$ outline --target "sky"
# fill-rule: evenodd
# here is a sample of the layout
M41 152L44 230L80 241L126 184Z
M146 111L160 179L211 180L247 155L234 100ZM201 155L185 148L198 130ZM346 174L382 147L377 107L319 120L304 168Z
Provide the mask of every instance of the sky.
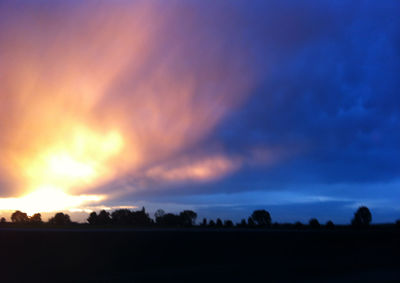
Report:
M151 215L158 207L173 213L186 209L196 210L199 217L239 220L249 216L254 209L267 209L275 222L307 221L314 216L322 222L349 223L355 210L362 205L370 207L375 223L392 222L400 218L400 82L400 2L396 1L145 1L41 1L0 1L0 214L6 216L17 209L32 213L52 214L56 211L67 211L75 221L84 221L88 212L109 209L146 207Z

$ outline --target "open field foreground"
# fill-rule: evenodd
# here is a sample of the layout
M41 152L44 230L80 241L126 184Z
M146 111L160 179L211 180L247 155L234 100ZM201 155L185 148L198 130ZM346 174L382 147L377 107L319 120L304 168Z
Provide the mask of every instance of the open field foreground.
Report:
M400 230L372 231L336 231L232 230L172 229L121 229L117 230L93 229L34 229L2 228L0 232L0 258L1 282L230 282L234 281L249 282L291 282L400 282Z

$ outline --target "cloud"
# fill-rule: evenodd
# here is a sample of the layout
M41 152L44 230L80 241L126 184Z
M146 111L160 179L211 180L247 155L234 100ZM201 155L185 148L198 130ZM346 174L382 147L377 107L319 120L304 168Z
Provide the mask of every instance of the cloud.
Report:
M235 15L219 18L214 17L221 7L207 8L203 5L139 1L111 3L106 1L91 3L72 2L55 4L49 0L37 4L3 3L0 15L0 59L2 63L0 69L0 122L0 169L9 188L1 188L2 195L19 195L45 187L51 187L75 194L81 194L117 178L149 168L150 176L160 175L163 179L212 178L231 170L227 160L215 160L218 164L210 166L210 161L198 160L186 168L164 169L159 164L171 159L203 140L225 116L245 99L253 85L252 69L245 45L232 36L224 37L225 32L232 33L236 25ZM227 52L227 44L232 45Z
M239 165L237 161L231 160L223 156L212 156L191 162L187 162L183 161L180 165L171 167L172 166L165 166L161 165L153 167L146 172L145 175L150 178L155 179L160 179L164 181L180 182L189 180L202 181L212 180L213 179L222 177L227 174L237 169Z
M347 184L345 189L336 188L330 197L348 199L363 186L393 182L399 178L400 107L398 74L400 70L400 26L398 16L399 4L396 0L380 3L355 1L343 3L262 1L218 3L199 1L140 1L98 2L94 3L42 1L38 3L2 2L0 12L0 43L0 81L0 193L4 196L18 196L44 185L68 184L64 190L74 195L89 194L104 194L110 204L168 197L168 203L175 203L173 199L180 195L207 194L234 192L285 190L307 192L310 187L319 186L314 195L324 196L329 185ZM67 183L58 169L50 164L55 160L63 160L61 168L85 168L86 175ZM397 192L391 186L383 186L388 195ZM49 166L56 174L48 178ZM369 196L379 196L379 192L371 190Z

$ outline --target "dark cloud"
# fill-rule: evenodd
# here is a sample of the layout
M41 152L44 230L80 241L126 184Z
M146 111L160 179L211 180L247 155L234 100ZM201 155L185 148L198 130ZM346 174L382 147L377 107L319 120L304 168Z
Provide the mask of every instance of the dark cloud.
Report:
M290 162L277 165L297 182L296 174L302 179L306 175L314 175L314 180L330 182L359 182L390 181L399 177L400 159L400 151L398 147L400 140L400 127L399 118L400 100L397 94L400 84L396 78L400 68L400 56L398 42L400 34L399 21L395 14L400 10L397 2L390 4L372 4L361 7L354 3L338 7L332 7L321 4L311 5L310 10L320 12L306 19L302 19L301 23L310 21L315 23L316 29L312 35L305 31L306 24L292 26L293 30L300 28L305 35L299 37L294 36L291 42L282 42L281 38L273 36L265 40L269 46L284 47L270 63L265 59L265 76L260 86L244 107L231 116L215 134L214 138L222 140L233 152L257 144L266 146L279 145L289 148L298 147L298 151ZM275 13L276 17L282 19L284 10L276 9ZM319 18L321 14L328 14L329 21L324 21ZM292 9L293 14L300 13L300 10ZM290 38L291 32L285 34Z
M288 189L309 192L312 185L314 194L326 193L345 198L350 196L355 204L357 199L390 197L397 192L393 186L400 177L400 97L398 93L400 82L397 78L400 70L400 21L398 17L400 5L397 1L380 2L331 2L309 1L297 3L268 2L260 1L241 7L242 29L238 32L250 43L257 67L259 82L245 105L230 115L205 142L196 146L205 149L218 145L231 155L248 156L248 151L256 147L278 151L282 159L276 158L276 162L256 166L246 162L240 170L222 180L205 184L186 184L167 190L160 189L138 193L139 198L149 198L167 196L170 202L182 194L212 194L218 192L232 192ZM324 215L323 206L303 204L298 207L293 206L276 209L277 213L283 213L286 208L296 215ZM333 213L342 223L345 217L336 209ZM328 185L347 184L342 188L327 189ZM397 205L390 203L390 212L393 217ZM364 189L375 184L380 189ZM335 207L343 207L344 203L333 203ZM346 214L353 208L347 208ZM380 220L388 219L383 216Z

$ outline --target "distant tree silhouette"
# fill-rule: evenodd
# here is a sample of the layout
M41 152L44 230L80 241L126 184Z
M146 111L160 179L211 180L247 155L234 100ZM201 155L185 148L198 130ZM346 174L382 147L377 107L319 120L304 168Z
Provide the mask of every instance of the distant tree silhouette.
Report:
M146 212L144 207L142 207L142 209L138 211L133 211L131 215L132 215L132 221L134 225L141 226L147 226L151 224L152 223L151 219L147 213Z
M178 215L170 213L166 213L162 219L162 225L169 226L180 226L182 224L181 217Z
M111 218L110 213L104 210L101 210L97 216L97 224L102 225L106 225L111 224Z
M194 225L197 217L197 215L194 211L190 210L185 210L181 212L179 216L180 216L182 225L183 226L189 227Z
M113 224L122 225L126 225L145 226L149 225L152 223L150 218L148 214L146 212L144 206L141 210L137 211L131 211L127 209L119 209L112 212L111 217L111 221Z
M247 222L248 224L247 223L248 227L254 227L255 225L255 223L252 217L249 217Z
M96 225L97 223L97 213L93 211L93 213L92 211L87 219L87 222L92 225Z
M368 227L372 219L372 216L370 211L366 206L362 206L358 208L358 209L355 213L351 223L354 227L359 227L357 228L363 227Z
M236 226L241 227L243 228L247 226L247 224L246 219L241 219L241 222Z
M210 220L208 226L211 227L215 227L216 225L214 221L215 220Z
M42 223L41 214L39 213L34 214L32 217L29 218L29 222L33 224L38 224Z
M165 212L165 211L161 209L158 209L154 214L155 220L157 224L161 224L162 220L163 216L164 218Z
M400 219L396 221L396 227L400 229Z
M222 220L219 218L217 218L216 223L217 228L218 227L222 227L223 225Z
M303 228L304 225L300 222L298 221L296 222L295 222L294 226L296 229L300 229Z
M0 222L1 223L6 223L6 219L3 217L1 217Z
M73 222L70 220L70 216L61 212L57 213L56 213L54 217L50 218L48 222L50 223L48 224L61 225L65 225L70 224Z
M132 213L130 210L126 209L120 209L113 211L111 215L113 224L122 225L127 225L132 224L132 219L131 215Z
M29 218L27 214L23 212L16 210L11 216L11 221L14 223L27 223L29 222Z
M335 225L334 224L330 219L326 224L326 228L330 229L334 229Z
M314 229L319 228L320 228L320 224L318 220L316 218L312 218L311 220L310 218L309 225L310 227Z
M232 221L230 220L225 220L224 222L224 226L228 228L230 228L234 227L234 225Z
M207 226L207 219L205 218L203 218L202 223L201 222L200 226L205 227Z
M271 217L269 212L263 209L264 210L256 210L252 213L251 217L255 223L259 226L265 227L269 227L271 224Z

